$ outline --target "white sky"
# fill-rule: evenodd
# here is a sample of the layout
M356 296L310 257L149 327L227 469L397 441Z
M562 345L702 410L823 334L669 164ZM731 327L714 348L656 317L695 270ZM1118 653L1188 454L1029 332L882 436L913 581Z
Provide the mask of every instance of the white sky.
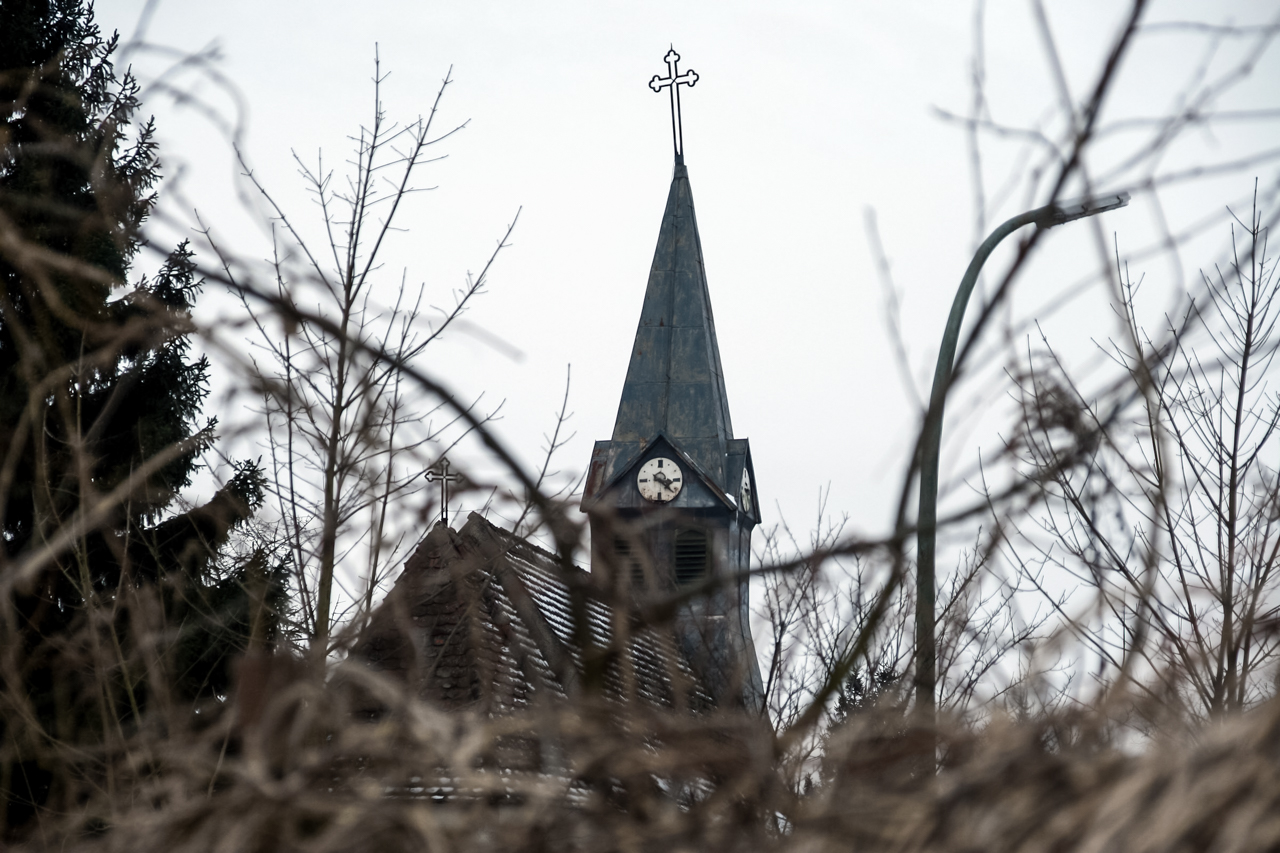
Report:
M314 217L289 152L339 165L349 152L346 136L370 119L375 44L390 75L382 95L391 118L411 119L428 110L442 76L453 66L439 127L471 121L421 177L434 191L412 201L385 272L385 301L392 301L403 268L445 304L468 270L477 271L519 207L520 224L468 319L523 353L518 360L472 336L455 335L427 364L464 395L506 401L499 431L532 465L561 398L566 366L571 364L574 441L561 453L560 467L582 471L594 440L609 438L672 170L668 102L645 86L671 43L701 80L683 94L685 143L735 430L751 440L766 526L784 513L802 532L812 526L819 490L831 484L829 510L868 532L887 529L917 417L893 360L883 297L863 222L874 208L900 293L904 336L917 388L926 388L950 300L982 230L1046 199L1022 181L978 224L965 132L938 117L935 107L965 115L971 104L974 6L960 2L468 2L274 2L167 0L155 8L146 39L184 53L217 45L219 68L240 100L193 75L173 79L192 85L244 132L240 142L259 175L299 218ZM1090 343L1116 331L1105 290L1092 283L1058 313L1044 307L1099 271L1098 237L1128 253L1151 243L1157 208L1152 195L1137 193L1131 208L1057 231L1021 280L1012 319L1043 319L1056 344L1081 365L1097 360ZM213 121L153 96L167 174L181 177L182 198L165 196L170 214L185 217L192 206L246 256L268 255L261 229L235 195L239 182L226 138ZM1052 117L1059 102L1029 2L989 2L984 27L988 97L994 119L1029 127ZM1109 118L1162 115L1193 75L1207 38L1202 34L1151 33L1127 60ZM1116 27L1120 3L1109 0L1046 2L1073 96L1083 100ZM958 472L998 448L999 417L978 417L1006 394L999 363L960 389L949 411L944 467ZM1246 197L1257 174L1264 188L1277 184L1272 163L1166 191L1160 208L1175 231ZM1156 171L1204 160L1225 161L1276 146L1275 118L1192 131ZM1202 20L1240 24L1276 18L1276 2L1155 3L1147 20ZM1280 61L1272 49L1217 108L1276 109L1280 94ZM988 199L1021 170L1022 140L989 138L982 149ZM1153 284L1153 318L1164 308L1179 267L1167 257L1133 263ZM96 13L104 28L132 34L144 4L138 0L103 0ZM1185 276L1215 260L1227 231L1220 224L1182 257ZM1101 147L1094 174L1139 139L1148 127ZM1227 38L1209 67L1212 75L1239 58L1246 42ZM152 52L134 58L145 82L173 60ZM1146 172L1131 172L1102 187L1119 189Z

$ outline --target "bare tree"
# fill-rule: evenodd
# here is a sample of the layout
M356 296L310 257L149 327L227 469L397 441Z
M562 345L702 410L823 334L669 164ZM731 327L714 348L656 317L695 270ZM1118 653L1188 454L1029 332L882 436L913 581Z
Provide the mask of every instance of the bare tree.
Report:
M406 390L402 365L414 362L447 331L485 288L490 270L515 225L514 219L481 270L453 293L453 304L433 318L424 317L425 283L412 292L403 276L398 284L383 281L382 258L403 203L418 190L416 173L433 159L434 147L466 126L437 133L432 126L451 78L447 74L426 117L401 125L387 118L380 95L385 76L375 58L373 119L353 139L352 172L339 185L320 160L314 168L294 158L322 217L324 245L314 252L303 232L248 167L245 174L275 215L274 286L266 309L249 297L254 288L241 280L229 256L206 229L205 238L222 259L222 274L236 288L256 331L255 380L261 389L271 473L271 490L280 535L289 554L312 655L321 662L334 650L335 625L360 623L373 607L381 586L404 557L405 499L446 446L458 442L458 417ZM278 305L303 306L315 300L314 316L278 316ZM395 292L393 304L379 305L379 295Z
M1277 469L1273 466L1280 402L1270 374L1276 353L1275 261L1267 256L1267 226L1256 203L1248 220L1237 219L1233 227L1229 267L1202 274L1201 288L1188 296L1184 310L1154 339L1139 325L1139 285L1123 266L1121 312L1138 347L1112 342L1107 351L1129 379L1103 402L1087 400L1051 355L1029 369L1022 385L1028 429L1022 446L1029 474L1044 489L1045 512L1037 517L1042 535L1026 535L1015 551L1031 585L1049 595L1106 680L1127 672L1146 691L1178 703L1192 715L1216 715L1249 707L1273 695L1277 644L1275 621L1280 604ZM1066 573L1079 587L1071 600L1055 594L1052 570ZM1156 392L1150 400L1136 390L1147 374ZM1152 567L1137 558L1152 549L1160 555Z

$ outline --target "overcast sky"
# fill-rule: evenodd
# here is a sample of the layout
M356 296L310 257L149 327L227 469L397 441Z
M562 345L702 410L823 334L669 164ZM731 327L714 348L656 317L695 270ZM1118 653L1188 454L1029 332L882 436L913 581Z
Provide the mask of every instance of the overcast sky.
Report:
M423 173L422 184L438 188L413 200L380 285L391 302L403 268L410 282L426 281L438 305L482 263L519 208L519 226L468 319L504 344L458 333L428 363L461 393L505 403L499 432L532 464L558 405L570 364L574 438L558 459L563 469L583 470L593 441L610 436L672 169L668 102L646 88L671 44L701 79L683 94L684 137L735 431L751 440L766 526L784 514L802 532L812 525L819 491L830 485L829 511L870 532L887 528L918 415L886 332L885 296L867 236L867 212L874 211L899 293L903 335L913 384L925 389L952 296L981 232L1044 199L1048 187L1026 180L1026 169L1044 164L1044 153L1019 136L983 137L981 190L990 207L979 221L967 133L941 111L967 116L973 101L976 7L966 2L478 2L167 0L153 9L145 39L184 54L216 46L225 89L196 74L169 78L203 96L232 127L256 172L300 218L313 217L289 153L339 166L350 150L346 137L371 118L374 50L390 73L382 95L391 118L412 119L428 110L442 77L453 68L438 126L468 123ZM1025 350L1026 321L1037 320L1082 369L1099 361L1092 343L1116 331L1106 289L1096 284L1103 247L1115 240L1126 258L1153 243L1162 217L1174 233L1245 199L1257 174L1266 190L1277 185L1273 162L1171 187L1159 197L1136 191L1132 207L1057 230L1020 281L1004 352ZM146 108L157 115L166 172L182 192L165 197L170 215L188 218L193 207L244 255L267 256L261 227L236 194L243 186L221 123L156 94ZM1029 2L989 2L981 29L989 118L1062 138L1059 91ZM1209 55L1206 33L1155 29L1143 35L1125 64L1106 120L1162 115L1206 61L1209 80L1240 59L1254 42L1227 34ZM1071 97L1084 99L1116 30L1121 2L1046 2ZM943 450L953 474L998 448L1001 362L958 389ZM1226 122L1185 135L1154 170L1158 175L1204 161L1224 162L1276 147L1275 118ZM1149 281L1154 318L1179 283L1218 258L1227 230L1218 224L1176 257L1152 256L1132 261ZM1240 24L1275 19L1276 2L1154 3L1148 21L1194 20ZM1280 63L1273 48L1211 109L1274 110L1280 97ZM1111 189L1130 189L1151 167L1112 175L1109 168L1153 132L1140 121L1101 147L1091 170ZM144 3L103 0L96 11L103 26L133 34ZM133 58L145 83L175 58L151 51Z

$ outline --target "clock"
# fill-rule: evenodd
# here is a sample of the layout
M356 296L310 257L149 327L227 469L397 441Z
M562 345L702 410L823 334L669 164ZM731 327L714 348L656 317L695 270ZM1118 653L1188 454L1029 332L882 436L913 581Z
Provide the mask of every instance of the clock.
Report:
M637 486L642 497L649 501L663 503L668 502L678 495L682 487L682 471L674 461L668 458L660 457L647 461L639 470L637 477Z
M744 466L740 488L740 504L744 512L751 514L753 507L753 494L749 474Z

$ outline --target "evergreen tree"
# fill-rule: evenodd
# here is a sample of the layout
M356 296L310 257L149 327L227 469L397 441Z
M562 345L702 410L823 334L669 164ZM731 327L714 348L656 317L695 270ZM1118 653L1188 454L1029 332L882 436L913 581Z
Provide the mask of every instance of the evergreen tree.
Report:
M837 692L836 702L832 715L832 726L838 726L843 724L855 715L872 711L887 697L894 696L894 690L898 687L899 675L890 669L878 665L871 667L855 667L844 680Z
M175 501L215 437L216 420L198 421L210 365L190 355L189 314L200 285L186 244L177 247L154 277L126 284L159 173L151 122L133 127L139 87L129 74L117 75L111 61L119 37L103 38L85 0L0 0L0 533L0 586L2 615L0 788L6 801L4 834L16 832L41 808L70 808L77 779L92 781L93 772L67 755L92 756L109 737L126 737L160 693L192 702L226 695L229 660L250 641L251 625L269 643L276 619L255 619L254 602L274 613L282 597L281 568L266 571L264 554L236 566L220 555L232 530L246 520L262 499L263 480L255 464L243 464L207 505L176 514ZM157 684L156 658L163 663L164 684Z

